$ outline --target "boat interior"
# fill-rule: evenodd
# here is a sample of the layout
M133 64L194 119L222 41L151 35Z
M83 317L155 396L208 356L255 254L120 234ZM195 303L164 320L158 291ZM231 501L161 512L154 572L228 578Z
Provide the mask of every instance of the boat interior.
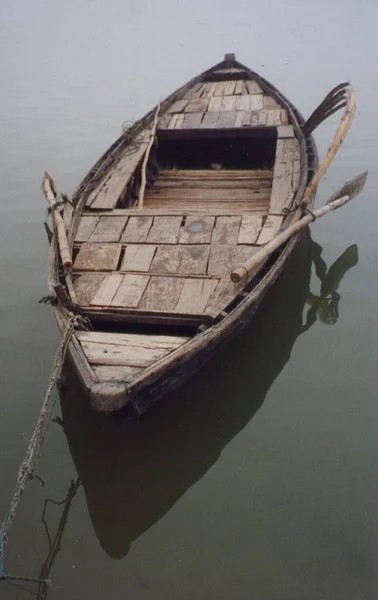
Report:
M179 347L193 336L225 318L266 273L270 263L239 285L230 280L230 273L276 235L293 203L300 180L300 146L286 107L260 82L254 81L245 69L225 67L210 73L200 81L183 87L158 115L157 127L145 171L146 185L141 204L140 193L143 176L143 158L152 133L142 122L120 158L87 197L73 243L73 292L83 314L90 319L96 331L78 333L79 344L96 376L103 379L129 378Z

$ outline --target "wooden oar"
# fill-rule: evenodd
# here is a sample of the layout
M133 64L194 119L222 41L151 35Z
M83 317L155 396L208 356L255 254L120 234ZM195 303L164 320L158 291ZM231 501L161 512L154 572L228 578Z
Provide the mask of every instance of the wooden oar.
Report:
M350 86L348 94L346 107L331 144L326 154L312 180L304 192L303 199L309 198L313 193L335 156L343 142L350 128L354 118L356 110L356 102L354 88Z
M260 265L276 250L293 236L298 233L306 227L313 221L344 205L360 193L364 186L367 175L367 170L350 181L345 183L328 201L325 206L308 214L279 234L272 240L263 247L253 256L238 268L233 271L231 275L231 281L238 283L245 278Z
M45 171L41 187L43 193L49 204L53 221L55 224L57 233L59 250L63 266L66 271L69 271L72 267L72 255L68 243L64 221L59 211L59 207L56 203L56 190L54 181L48 172Z

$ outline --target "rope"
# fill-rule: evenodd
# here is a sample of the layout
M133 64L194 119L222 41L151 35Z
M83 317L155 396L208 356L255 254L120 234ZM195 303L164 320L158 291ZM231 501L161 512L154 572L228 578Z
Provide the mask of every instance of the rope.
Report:
M4 567L4 549L7 539L8 532L15 517L17 508L28 481L32 478L39 465L40 454L54 405L52 401L53 390L64 361L67 348L75 328L77 317L72 315L68 323L66 330L62 336L61 342L55 355L54 361L46 393L36 426L31 436L25 457L19 468L16 485L9 509L0 527L0 581L22 581L38 583L49 583L49 581L37 578L29 577L22 577L6 574Z

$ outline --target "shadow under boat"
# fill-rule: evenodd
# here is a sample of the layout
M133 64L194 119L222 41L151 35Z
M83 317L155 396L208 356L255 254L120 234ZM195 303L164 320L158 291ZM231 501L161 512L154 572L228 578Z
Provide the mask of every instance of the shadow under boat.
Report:
M199 480L216 461L225 447L249 422L262 404L268 391L288 360L297 337L315 322L318 314L327 314L327 298L332 297L334 305L338 286L345 272L358 261L357 246L349 247L327 273L321 258L321 247L311 241L309 232L305 231L281 275L260 306L251 324L240 334L200 372L178 392L173 393L163 399L138 420L126 423L114 417L106 417L92 410L73 369L67 366L64 375L68 387L61 394L62 423L73 459L85 492L88 508L95 531L102 547L109 556L118 559L126 555L133 541L160 519L195 482ZM322 283L321 296L315 296L309 291L312 260ZM304 326L302 320L306 300L310 305ZM331 312L335 312L331 302Z

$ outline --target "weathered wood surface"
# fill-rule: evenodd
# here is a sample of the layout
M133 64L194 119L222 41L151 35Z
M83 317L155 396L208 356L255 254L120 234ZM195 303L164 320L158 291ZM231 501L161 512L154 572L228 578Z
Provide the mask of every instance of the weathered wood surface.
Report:
M150 269L151 273L174 273L182 275L204 275L206 272L209 254L209 246L205 244L197 245L159 246Z
M79 226L75 238L75 242L86 242L92 234L98 223L100 218L99 216L82 216L80 220Z
M179 240L180 244L209 244L211 241L211 236L215 221L215 217L203 216L191 216L187 217L184 226L181 230Z
M121 271L144 271L148 272L150 268L156 249L156 245L144 244L128 244L126 247L123 259L121 265Z
M273 181L269 213L281 213L283 208L289 207L299 186L300 172L300 155L299 144L296 138L287 137L289 138L279 138L277 141L275 163L273 175Z
M139 211L143 208L144 194L146 186L147 180L146 172L148 159L153 145L155 141L155 137L156 133L161 102L159 102L155 111L152 127L149 133L149 140L146 147L141 167L141 178L137 203Z
M117 268L118 263L122 247L121 244L113 243L93 243L85 242L81 247L74 263L74 270L81 270L94 271L103 270L107 270L111 271Z
M133 274L124 275L111 303L111 306L116 306L128 308L137 308L145 290L151 278L147 275Z
M241 216L231 216L229 217L217 217L214 229L212 235L212 244L223 245L237 244L238 240L239 233L241 220Z
M175 310L180 313L203 313L211 296L218 284L218 279L185 279L178 302L176 305Z
M181 226L182 218L178 217L155 217L152 225L147 237L147 243L170 244L176 244L178 240L179 231Z
M122 232L127 222L128 217L121 217L115 218L111 216L104 216L100 218L100 219L92 233L88 239L89 242L118 242L120 238Z
M279 215L268 215L268 216L260 233L257 242L258 245L265 244L275 237L281 226L283 221L283 216Z
M148 131L142 135L138 141L134 142L134 147L127 150L107 176L103 182L89 195L85 205L94 209L105 209L110 210L114 208L126 189L135 170L142 159L148 144Z
M243 215L239 232L238 239L238 244L252 244L256 243L259 234L262 227L262 216L247 215Z
M250 257L253 253L258 251L257 247L242 245L212 245L210 248L210 255L208 267L208 275L223 278L229 278L233 269Z
M118 381L123 380L127 382L132 380L134 376L141 372L142 368L138 367L122 366L109 366L93 365L93 370L98 380L103 381L111 381L113 380Z
M111 305L114 297L122 281L124 276L119 273L114 273L105 276L99 287L89 303L92 305L107 306Z
M77 300L80 305L85 306L89 305L91 301L101 284L105 276L105 273L87 272L79 275L75 278L73 284Z
M131 216L128 222L123 234L121 238L121 242L126 243L142 243L146 241L149 232L153 222L153 218L148 216Z
M140 308L145 310L160 311L162 310L162 301L164 298L164 311L170 311L174 310L178 302L185 279L180 277L162 277L152 276L151 279L140 304Z
M172 351L167 349L135 346L131 345L118 345L114 343L107 344L88 341L84 341L80 343L90 364L104 365L140 367L145 367Z

